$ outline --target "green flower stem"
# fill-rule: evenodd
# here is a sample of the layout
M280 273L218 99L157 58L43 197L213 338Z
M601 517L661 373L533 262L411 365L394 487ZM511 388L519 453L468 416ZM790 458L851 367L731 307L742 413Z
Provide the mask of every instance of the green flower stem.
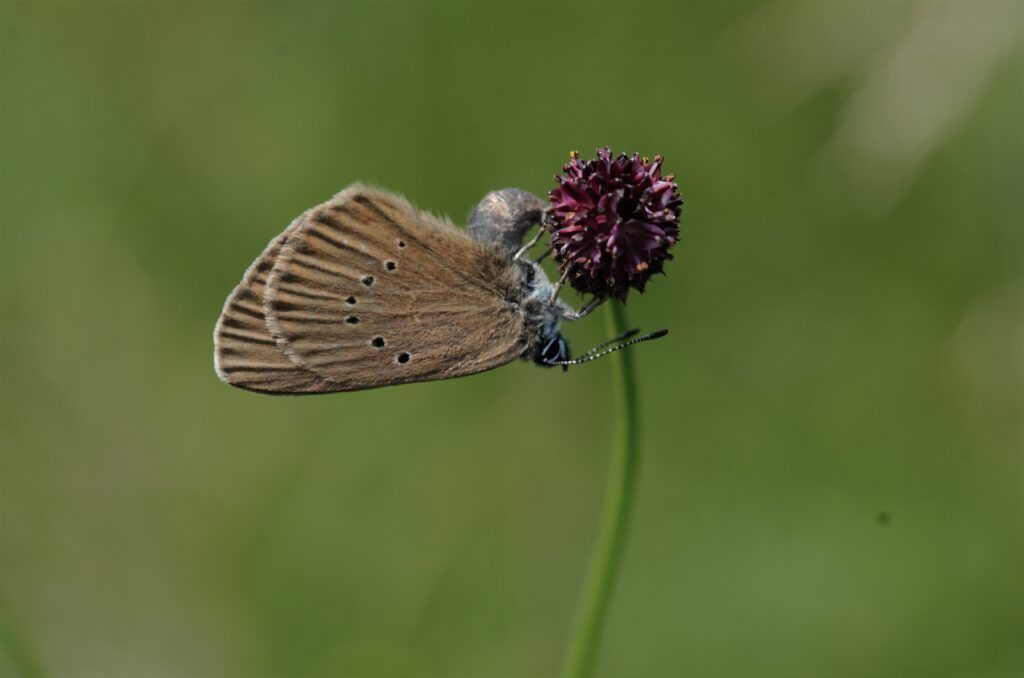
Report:
M621 350L610 356L614 374L614 391L616 395L615 437L599 531L575 625L563 676L565 678L586 678L591 675L598 649L627 534L633 498L639 451L635 376L631 350ZM607 324L610 337L619 336L627 330L627 320L623 303L610 301L607 312Z

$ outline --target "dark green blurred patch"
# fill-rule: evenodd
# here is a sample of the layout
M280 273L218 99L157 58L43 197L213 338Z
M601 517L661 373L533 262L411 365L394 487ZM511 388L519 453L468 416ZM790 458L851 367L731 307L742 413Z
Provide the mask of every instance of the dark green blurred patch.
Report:
M683 240L667 275L629 305L638 326L673 330L668 339L639 348L645 448L634 529L600 662L603 676L1012 676L1024 671L1021 501L1022 313L1021 181L1024 177L1021 10L1010 3L444 4L5 2L0 9L0 217L2 221L2 598L17 641L0 647L3 674L90 676L545 676L557 669L593 534L607 456L608 375L601 363L563 375L519 364L468 379L321 398L272 399L229 389L212 374L210 333L223 299L261 248L297 214L358 178L405 193L420 206L461 220L487 190L514 184L543 194L569 149L612 148L664 154L684 193ZM601 340L601 322L569 330L578 348Z

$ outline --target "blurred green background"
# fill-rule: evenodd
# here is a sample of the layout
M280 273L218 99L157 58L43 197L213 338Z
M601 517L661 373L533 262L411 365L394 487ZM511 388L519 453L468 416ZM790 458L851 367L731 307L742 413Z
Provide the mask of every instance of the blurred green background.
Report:
M460 222L484 192L511 185L543 194L571 148L590 156L595 146L664 155L686 198L677 258L628 309L636 326L673 331L666 339L637 349L645 446L632 533L599 659L600 677L1003 677L1024 673L1024 430L1024 242L1024 46L1020 3L480 3L4 2L0 8L0 212L2 227L2 514L0 670L4 676L147 677L543 677L557 674L594 535L609 452L610 365L601 362L563 374L519 363L473 378L322 397L272 398L228 388L213 375L211 332L225 297L260 251L293 217L356 179L377 183ZM577 350L604 338L598 317L568 329Z

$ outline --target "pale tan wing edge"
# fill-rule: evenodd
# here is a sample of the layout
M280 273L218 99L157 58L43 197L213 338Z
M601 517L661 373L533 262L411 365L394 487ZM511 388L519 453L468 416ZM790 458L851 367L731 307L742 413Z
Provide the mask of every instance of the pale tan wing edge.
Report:
M263 309L265 284L274 262L289 233L298 223L298 219L268 245L259 258L252 264L226 301L214 331L214 366L218 377L227 384L248 390L271 394L310 394L336 391L332 384L315 373L302 368L288 357L278 345L266 326Z
M525 349L524 318L512 300L512 270L508 263L449 223L413 208L404 198L357 184L349 187L329 201L308 211L291 231L274 264L267 286L264 310L270 332L293 360L334 383L339 390L354 390L467 375L500 366L520 356Z

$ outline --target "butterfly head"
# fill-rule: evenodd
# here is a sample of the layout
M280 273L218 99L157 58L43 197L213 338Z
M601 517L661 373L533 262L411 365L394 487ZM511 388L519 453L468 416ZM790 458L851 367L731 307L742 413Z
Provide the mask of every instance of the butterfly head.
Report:
M567 372L568 368L567 361L571 360L571 355L568 343L559 330L555 336L551 337L547 343L538 351L535 354L533 359L536 364L546 367L552 367L561 364L563 372Z

